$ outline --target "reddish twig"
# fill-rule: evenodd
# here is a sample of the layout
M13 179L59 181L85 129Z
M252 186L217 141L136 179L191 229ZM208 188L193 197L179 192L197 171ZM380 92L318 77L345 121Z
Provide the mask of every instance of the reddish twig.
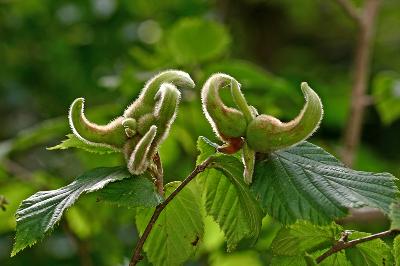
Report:
M393 234L397 234L400 232L393 230L387 230L389 231L385 231L368 236L356 239L349 241L347 241L348 235L351 234L347 231L343 232L341 237L338 242L334 245L327 251L316 259L316 261L318 264L330 256L344 249L350 248L355 246L361 243L367 242L373 240L390 236Z
M154 165L155 163L156 168L154 172L155 178L155 184L157 188L160 195L162 196L164 195L164 191L163 170L162 163L158 152L157 152L154 157L153 159Z
M156 208L145 229L136 246L132 257L130 261L129 266L135 266L142 258L141 252L144 244L149 235L159 216L172 199L173 200L178 193L192 180L200 173L204 171L211 162L212 157L210 157L200 164L196 166L196 168L191 172L189 176L185 178L182 182L166 199L166 200L159 204Z

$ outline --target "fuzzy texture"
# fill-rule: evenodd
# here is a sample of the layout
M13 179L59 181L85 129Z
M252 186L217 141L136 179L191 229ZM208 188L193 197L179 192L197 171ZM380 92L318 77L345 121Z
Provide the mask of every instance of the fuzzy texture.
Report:
M152 157L150 153L151 146L157 132L157 128L154 124L149 130L141 139L137 144L134 149L129 159L128 164L128 168L129 172L135 175L139 175L146 171L152 161Z
M257 111L254 111L255 108L253 106L249 106L243 94L240 89L240 85L237 81L232 78L231 83L231 94L234 101L237 106L243 114L248 124L249 123L256 117L256 115Z
M253 180L254 166L256 162L256 151L250 148L246 141L243 146L242 153L242 160L244 167L243 178L244 176L244 182L249 185Z
M168 135L171 125L175 119L177 110L181 95L177 87L183 87L190 88L194 87L194 82L187 73L176 70L168 70L160 73L147 82L139 96L125 111L123 115L117 118L106 125L98 125L87 120L84 114L84 98L77 98L71 105L69 113L69 120L72 131L79 139L88 144L94 146L105 146L124 153L127 163L129 171L133 174L143 173L148 167L157 151L159 146Z
M122 124L123 117L118 117L110 122L106 125L98 125L87 120L86 116L84 114L84 98L77 98L71 105L69 112L69 122L72 132L81 140L89 145L110 147L120 152L126 140L124 132L124 128Z
M155 100L157 100L157 103L154 109L153 115L154 115L158 131L155 141L158 147L165 139L169 133L172 124L176 118L178 106L180 102L181 98L181 94L175 85L168 83L164 83L158 92L155 96Z
M122 125L123 125L125 129L125 133L128 138L132 138L136 133L137 127L137 123L135 119L131 118L127 118L122 121Z
M231 138L237 138L245 136L247 124L246 119L242 111L226 106L222 101L219 94L219 90L228 86L237 88L241 88L239 84L235 79L228 75L219 73L213 75L207 80L202 89L201 95L203 112L208 120L217 136L228 143Z
M252 177L254 172L255 162L255 156L256 152L248 146L247 142L245 142L243 146L242 153L242 160L244 167L244 171L243 176L244 174L244 180L246 184L251 184L252 182Z
M156 123L156 118L155 118L153 113L147 113L138 118L138 124L137 128L138 134L142 136L149 130L152 125Z
M274 117L267 115L258 115L249 125L246 134L246 139L250 147L257 152L267 153L272 151L289 147L294 145L310 137L318 128L323 115L323 107L319 96L310 88L306 82L302 82L301 87L306 103L297 117L290 122L284 123Z
M218 151L229 154L233 154L242 149L242 161L244 165L244 179L247 184L251 183L254 170L256 152L267 153L295 145L311 136L318 128L323 115L323 110L321 101L318 95L304 81L300 86L305 97L306 103L298 116L288 123L284 123L275 117L263 114L259 115L257 110L253 106L249 106L243 94L240 89L240 84L232 77L223 73L218 73L211 76L206 82L203 87L201 95L203 112L217 135L224 143L223 145L218 147ZM232 108L225 105L221 99L219 94L219 90L226 87L230 88L232 97L238 109Z
M162 142L165 140L169 133L170 128L176 117L178 107L180 100L180 92L173 84L165 83L161 85L161 88L154 98L158 101L151 116L154 118L154 123L157 127L157 133L153 141L149 153L149 157L153 158Z
M131 118L126 118L122 121L122 126L123 124L124 128L129 128L133 130L136 130L137 128L137 121L135 119Z
M223 145L218 147L218 151L227 154L233 154L243 148L242 153L242 159L244 166L244 179L247 184L251 184L255 160L255 151L249 148L244 137L246 133L247 125L253 121L257 114L257 110L253 107L248 105L246 100L240 89L240 84L232 77L225 74L218 73L211 76L204 85L202 91L202 105L204 113L216 134L224 143ZM230 87L231 95L238 109L232 108L225 105L221 99L219 94L219 90L226 87Z
M163 83L170 83L180 88L194 88L195 86L194 82L191 78L186 72L175 70L167 70L158 74L147 82L140 94L138 98L126 109L123 116L127 118L129 117L138 119L137 118L147 113L152 113L153 109L156 104L156 96L160 88Z

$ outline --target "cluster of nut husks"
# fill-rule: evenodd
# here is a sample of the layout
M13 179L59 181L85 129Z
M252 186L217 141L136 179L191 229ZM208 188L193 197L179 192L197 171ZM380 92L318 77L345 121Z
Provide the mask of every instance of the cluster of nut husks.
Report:
M305 82L300 85L306 100L305 106L297 117L288 123L284 123L274 117L267 115L259 115L257 111L253 106L249 106L240 89L240 85L234 78L224 74L218 73L210 77L204 85L201 93L204 112L216 134L224 144L217 150L224 153L235 153L241 149L243 162L245 167L244 176L245 183L251 183L253 172L256 152L267 153L294 145L309 137L318 127L323 114L322 104L317 94ZM98 125L87 120L84 114L84 98L78 98L70 105L69 120L73 133L80 139L88 144L96 146L106 146L124 153L128 170L135 175L141 174L152 166L160 144L167 137L171 125L175 118L180 99L180 92L178 88L192 88L196 85L187 73L176 70L168 70L160 73L148 81L138 98L126 109L122 116L118 117L106 125ZM232 97L238 109L225 106L219 95L219 90L226 87L230 88Z

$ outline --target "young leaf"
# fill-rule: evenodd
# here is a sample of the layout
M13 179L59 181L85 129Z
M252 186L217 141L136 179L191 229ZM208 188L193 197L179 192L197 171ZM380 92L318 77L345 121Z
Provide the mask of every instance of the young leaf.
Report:
M317 265L326 266L353 266L353 265L347 258L344 251L342 249L342 251L335 253L331 255L325 259L319 264ZM315 259L327 251L329 249L325 249L314 253L312 255Z
M261 227L261 223L263 215L262 210L243 180L243 166L239 159L233 156L218 154L210 165L210 169L208 169L198 176L198 181L202 184L203 192L203 196L207 213L213 217L223 231L228 244L228 250L233 250L240 241L246 238L251 239L253 243L257 240ZM209 157L213 149L215 152L215 146L209 141L204 138L199 138L198 143L198 149L201 151L200 158L204 157L203 153L207 153Z
M303 263L311 263L305 259L304 254L311 254L314 259L320 256L335 244L339 235L342 230L340 226L333 224L329 226L317 226L305 221L300 221L286 228L282 228L272 243L272 250L274 257L272 265L289 265L290 261L295 261L296 258ZM392 257L388 247L381 239L375 240L359 244L344 251L338 252L333 254L324 260L321 265L349 266L352 265L391 265ZM366 233L354 232L349 237L350 240L370 235Z
M305 254L306 255L286 256L276 256L272 258L271 262L271 266L294 266L292 265L301 266L314 266L318 265L316 263L309 255Z
M271 262L271 266L286 266L284 265L290 266L294 265L299 266L303 265L306 266L314 266L318 265L325 266L354 266L346 257L344 251L338 252L331 255L320 263L317 265L315 258L316 258L328 250L326 249L324 250L320 250L310 255L307 254L290 256L286 255L283 256L279 255L274 255Z
M209 157L215 155L219 146L218 144L212 142L206 138L202 136L201 135L198 139L197 144L197 149L198 149L200 153L197 158L197 164L199 164L205 160Z
M325 224L335 218L346 215L348 208L367 206L381 209L384 213L388 214L390 206L398 192L394 182L396 178L392 175L387 173L374 173L358 171L347 168L331 155L319 147L307 142L303 142L298 145L290 148L274 152L266 159L256 163L252 187L256 197L271 216L285 224L290 224L300 219L309 220L314 223Z
M108 185L104 188L98 192L99 199L110 203L132 208L137 207L154 207L161 203L163 199L157 192L153 183L149 179L144 176L139 176L132 178L124 179L120 181L114 182Z
M180 265L192 256L196 250L200 242L203 238L204 229L203 218L201 213L200 200L193 188L189 185L182 190L166 207L160 215L144 245L144 249L147 255L148 259L152 264L160 266L165 265ZM144 209L137 212L136 221L140 234L143 234L144 230L152 215L154 209ZM179 186L180 182L176 181L165 185L165 196L167 197Z
M288 227L283 227L273 241L272 246L272 250L274 254L288 256L301 255L306 252L310 253L320 249L328 248L336 242L335 238L339 235L341 228L334 224L327 226L317 226L305 221L298 221L298 222Z
M348 260L354 265L369 265L374 266L389 265L393 265L393 258L389 247L380 239L375 240L362 243L357 245L351 248L345 249L345 253ZM349 236L349 240L351 240L363 237L370 235L371 234L359 232L354 232Z
M111 147L105 146L97 146L91 145L83 141L78 138L73 134L68 134L66 139L64 140L59 144L55 146L46 149L51 150L62 150L71 148L75 148L82 149L88 152L100 154L104 154L115 153L119 151L114 149L110 146Z
M56 190L46 191L40 191L23 201L16 213L17 222L15 243L11 255L13 256L26 247L31 246L44 237L60 220L64 211L74 203L78 199L81 194L95 191L101 189L110 182L118 181L131 176L125 167L113 167L109 168L96 168L80 176L73 182L66 186Z

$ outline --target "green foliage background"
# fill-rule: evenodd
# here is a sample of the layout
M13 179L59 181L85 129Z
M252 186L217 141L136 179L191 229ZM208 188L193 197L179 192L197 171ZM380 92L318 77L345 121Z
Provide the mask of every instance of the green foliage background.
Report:
M190 73L197 85L195 89L183 91L183 97L178 116L170 135L160 150L167 181L183 179L193 167L196 159L196 141L199 134L217 141L201 110L199 95L202 84L209 75L216 72L226 72L241 82L247 99L262 113L272 114L285 120L293 118L302 107L303 101L300 90L300 81L307 81L321 97L325 108L325 116L320 129L311 139L335 155L339 154L342 135L345 126L351 86L351 68L356 37L356 27L334 1L312 0L298 0L295 4L288 0L243 0L237 1L171 0L167 1L145 0L102 0L78 1L0 0L0 140L0 195L4 195L9 203L4 211L0 210L0 265L123 265L130 256L137 237L134 220L134 211L96 201L97 195L87 195L69 210L57 230L41 243L11 259L9 257L14 237L15 221L14 214L21 200L40 190L55 189L69 183L85 170L95 167L120 165L122 158L115 154L95 155L76 150L60 151L48 151L44 148L57 144L70 132L67 121L67 111L70 104L77 97L85 97L89 119L98 122L105 122L119 114L138 94L146 80L159 70L178 68ZM400 177L400 48L400 2L396 0L384 0L378 21L374 50L369 91L375 103L367 109L360 148L357 155L355 169L371 171L386 171ZM271 258L271 244L280 226L269 218L264 218L261 236L254 249L239 246L237 251L226 254L222 234L211 219L206 220L206 236L196 257L189 265L269 265ZM369 227L353 224L345 226L371 232L385 229L388 225L386 220L377 220Z

